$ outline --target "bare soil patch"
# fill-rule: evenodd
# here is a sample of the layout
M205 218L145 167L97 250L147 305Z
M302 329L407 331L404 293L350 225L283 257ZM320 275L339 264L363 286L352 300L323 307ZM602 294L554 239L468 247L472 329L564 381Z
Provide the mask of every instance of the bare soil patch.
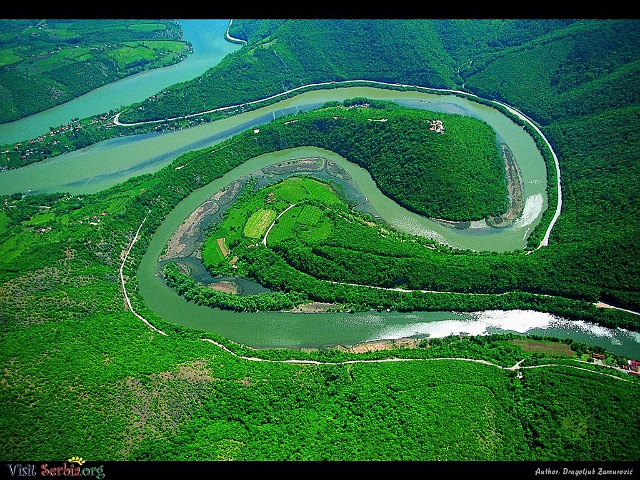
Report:
M229 254L229 250L226 248L225 239L226 238L218 238L217 241L219 247L224 257L225 257Z
M326 168L326 159L322 157L308 157L306 158L298 158L265 167L261 170L266 174L282 174L296 172L320 171Z
M566 356L575 356L575 352L566 344L558 342L552 342L535 340L521 339L516 340L512 340L511 344L520 346L524 351L531 352L540 352L547 355Z
M216 282L208 285L208 288L225 293L235 294L239 294L239 288L235 283L227 281L219 281L221 282Z
M505 166L507 185L510 201L510 206L507 212L497 217L488 217L485 222L490 226L496 228L502 228L510 225L523 214L524 206L524 185L521 173L516 161L512 153L506 144L500 145L505 162Z
M214 215L219 209L221 204L226 204L232 201L240 192L242 185L240 181L234 181L224 188L218 191L194 210L176 230L169 241L165 253L159 257L159 261L170 259L185 257L192 255L196 248L197 242L202 230L201 225L207 215Z
M286 312L293 313L319 313L326 312L339 306L332 303L314 302L300 305L293 310L289 310Z
M351 353L362 353L386 350L390 350L396 348L416 348L421 339L409 338L403 339L386 340L362 343L349 347L340 347L340 350Z

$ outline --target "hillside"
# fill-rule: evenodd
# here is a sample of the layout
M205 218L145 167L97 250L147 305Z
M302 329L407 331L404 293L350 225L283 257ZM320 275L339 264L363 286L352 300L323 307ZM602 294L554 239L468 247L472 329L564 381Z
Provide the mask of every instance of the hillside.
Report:
M72 20L50 19L46 20L0 20L0 123L10 122L45 110L64 103L101 86L147 69L171 65L185 59L189 52L188 45L183 41L181 29L176 22L163 20Z

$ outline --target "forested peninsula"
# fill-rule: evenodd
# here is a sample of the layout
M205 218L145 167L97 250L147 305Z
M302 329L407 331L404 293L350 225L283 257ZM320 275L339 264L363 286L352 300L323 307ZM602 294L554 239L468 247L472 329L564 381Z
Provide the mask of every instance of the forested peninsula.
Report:
M11 465L45 459L57 465L78 454L92 467L105 460L399 460L635 462L640 458L640 394L637 378L629 374L630 358L570 340L510 334L421 338L375 350L335 347L315 350L255 349L223 337L169 322L146 305L136 277L142 258L162 222L185 197L259 154L311 143L360 161L390 196L425 215L459 220L497 215L506 207L503 163L494 137L480 124L441 114L446 134L432 133L420 113L384 103L365 109L336 104L282 118L239 134L215 146L187 152L163 168L90 195L16 193L0 197L0 336L2 365L0 457ZM338 194L314 184L319 194L309 202L280 194L283 204L268 203L270 191L257 190L237 203L251 214L229 247L240 261L237 271L272 289L264 304L239 305L239 295L208 291L171 263L158 275L192 302L232 309L262 308L289 309L307 301L327 302L352 310L437 310L530 309L637 333L640 329L639 218L640 21L632 20L308 20L234 20L228 34L248 43L199 78L169 88L140 103L90 119L77 119L73 128L46 136L60 143L24 154L27 145L5 146L2 164L17 168L112 137L201 123L229 116L292 94L301 86L356 80L390 83L397 88L449 89L464 92L492 105L500 101L530 118L553 146L561 170L562 208L547 245L537 248L543 233L534 231L527 250L500 253L459 250L401 234L358 212ZM465 205L439 193L426 172L457 150L439 151L451 128L476 132L473 158L483 158L482 177L451 185ZM234 273L217 240L232 234L211 229L202 253L211 273ZM391 158L403 165L423 188L411 193ZM20 81L0 92L3 100L27 87ZM44 108L44 100L31 109L8 106L6 111L21 115ZM46 91L52 80L44 71L36 85L34 92ZM486 198L473 195L480 183L492 186ZM17 78L22 59L14 55L15 70L0 79ZM548 170L548 198L553 198L554 170ZM282 212L266 240L263 231ZM620 308L600 308L601 301Z

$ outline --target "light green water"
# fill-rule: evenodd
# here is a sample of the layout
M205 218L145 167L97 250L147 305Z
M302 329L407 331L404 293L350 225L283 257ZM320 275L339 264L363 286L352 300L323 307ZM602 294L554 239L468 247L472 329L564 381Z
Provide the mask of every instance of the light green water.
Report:
M56 127L67 123L74 118L86 118L141 101L173 84L193 79L217 64L230 53L241 47L226 41L223 37L230 20L197 20L179 20L185 39L193 45L193 51L183 62L167 67L143 72L104 86L66 103L43 112L18 121L0 125L0 145L32 139L49 132L49 127Z
M443 336L464 332L472 334L507 331L568 337L593 345L600 345L620 354L640 357L640 335L622 330L605 329L529 311L465 313L445 312L328 314L234 313L200 307L186 301L164 285L157 276L157 257L174 230L195 207L233 179L284 158L318 154L338 161L356 181L377 212L391 224L404 231L429 236L457 247L501 251L523 248L527 234L537 223L547 204L545 165L531 138L519 127L496 110L455 96L439 96L413 92L400 92L364 87L355 87L309 92L261 109L209 124L169 134L140 136L115 139L17 170L0 173L0 193L67 191L71 193L94 193L141 174L154 172L167 165L184 152L218 143L248 128L253 128L280 116L314 108L328 101L357 97L391 100L415 108L473 116L489 123L497 133L499 140L509 145L521 169L525 183L526 209L522 219L511 227L504 229L477 228L460 231L447 228L406 211L380 193L367 172L332 153L312 148L263 156L246 163L223 178L194 193L169 214L154 237L142 261L138 274L140 290L149 307L168 321L221 334L234 341L257 347L306 348L341 344L350 345L366 341L410 337ZM88 97L60 108L61 112L47 112L14 125L0 126L0 143L6 143L12 134L18 139L32 138L47 130L49 126L66 122L52 119L84 117L83 110L92 99ZM194 30L206 43L208 25L194 25ZM113 99L101 111L119 106ZM202 58L196 69L204 67L209 60ZM216 26L223 35L225 21ZM130 86L125 90L134 91L142 86ZM137 101L157 91L153 89ZM49 118L52 113L63 115ZM229 45L229 51L238 47Z
M305 93L273 105L208 124L171 133L117 138L19 169L0 173L0 194L31 191L36 192L62 191L76 194L97 192L137 175L154 172L167 165L186 151L216 144L242 131L265 123L283 115L313 108L330 101L362 96L395 101L418 108L464 114L480 118L494 128L500 141L509 145L521 169L524 182L526 203L523 218L507 228L495 229L485 226L463 230L455 230L411 213L386 197L376 188L367 172L347 163L342 165L354 178L379 214L393 226L409 233L427 236L457 248L498 251L522 249L526 243L526 235L534 228L547 205L546 190L546 168L532 138L520 127L494 109L452 95L442 96L411 92L398 92L366 87L353 87ZM248 165L239 168L253 168Z

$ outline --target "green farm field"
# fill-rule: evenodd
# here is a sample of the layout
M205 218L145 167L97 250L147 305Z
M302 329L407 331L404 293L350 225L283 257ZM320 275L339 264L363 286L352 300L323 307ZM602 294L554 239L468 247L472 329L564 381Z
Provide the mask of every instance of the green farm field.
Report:
M271 223L275 220L277 214L274 210L266 209L262 209L252 213L244 227L243 234L252 239L257 239L262 237Z
M237 202L227 211L224 217L212 231L203 245L202 254L205 265L209 267L219 265L225 258L217 242L218 238L225 238L227 246L231 249L245 240L251 243L263 237L271 223L283 212L293 204L312 199L326 205L338 205L342 203L333 189L327 184L316 179L303 176L293 176L257 191ZM287 237L294 226L308 237L324 238L328 235L331 223L320 208L306 204L292 208L279 218L269 235L270 241L277 242Z
M0 20L0 89L3 93L0 105L0 118L2 122L10 122L53 107L107 84L142 71L175 64L186 58L191 49L182 38L181 27L175 22L167 20L146 21L142 20L68 20L48 19L44 20L26 19L22 20Z
M281 216L278 222L271 231L269 237L270 244L275 244L291 236L295 232L299 234L307 241L311 243L315 243L327 237L331 230L332 222L327 218L324 210L314 205L305 204L293 207Z
M575 351L571 350L570 346L566 344L557 342L545 341L526 339L516 339L511 342L512 345L520 346L525 352L536 352L543 353L547 355L571 357L575 356Z
M166 57L168 63L172 56L178 56L184 49L184 43L176 41L145 41L143 42L127 42L121 47L113 51L109 52L109 56L117 62L120 69L128 68L138 62L162 61L162 57Z
M630 474L640 458L640 382L623 368L638 357L636 347L618 355L579 334L563 340L529 333L425 335L400 332L404 338L313 348L262 348L170 321L145 300L142 272L163 223L188 195L255 157L281 148L318 147L358 162L393 200L437 219L464 220L502 211L500 202L483 211L487 198L505 197L502 159L494 152L497 138L481 125L452 113L442 116L447 132L441 136L424 129L426 114L380 103L361 109L345 103L296 113L249 130L212 147L185 154L163 169L91 195L6 194L0 216L0 337L3 375L0 379L0 457L11 470L41 460L57 466L76 454L90 467L117 460L105 478L120 477L115 470L130 461L180 461L183 476L189 461L286 461L289 470L293 461L438 461L422 470L428 475L455 475L458 461L486 462L508 477L531 476L548 461L580 471L584 467L619 468ZM535 311L598 327L627 329L634 343L640 328L638 157L640 141L640 21L522 20L441 21L237 20L228 34L248 43L207 74L167 90L166 94L129 107L122 121L156 120L258 101L305 84L338 87L343 80L382 82L390 86L463 90L494 106L494 100L528 116L536 141L549 140L546 162L557 160L563 179L548 172L548 197L562 207L546 244L540 244L556 204L551 203L528 241L528 251L494 252L460 250L398 231L335 196L328 184L301 175L256 191L246 182L217 224L206 227L205 258L211 273L235 276L264 286L267 292L209 288L171 262L148 273L193 305L211 308L217 320L295 316L315 333L329 313L377 324L380 317L429 312ZM0 105L0 118L9 121L49 105L48 93L64 91L61 102L78 95L79 88L119 78L115 60L88 47L117 43L125 63L126 43L179 39L172 21L81 21L17 20L18 41L34 61L50 68L53 48L40 48L46 38L79 43L78 60L39 75L36 84L25 81L26 61L6 64L0 78L2 98L26 101ZM265 210L282 214L265 244L253 238ZM0 20L0 62L14 62L7 21ZM63 139L76 149L105 138L97 131ZM151 124L114 129L103 135L150 133ZM493 193L472 202L476 186L493 185ZM475 477L485 465L465 463L461 468ZM483 178L461 176L477 169ZM519 464L509 476L507 461Z

